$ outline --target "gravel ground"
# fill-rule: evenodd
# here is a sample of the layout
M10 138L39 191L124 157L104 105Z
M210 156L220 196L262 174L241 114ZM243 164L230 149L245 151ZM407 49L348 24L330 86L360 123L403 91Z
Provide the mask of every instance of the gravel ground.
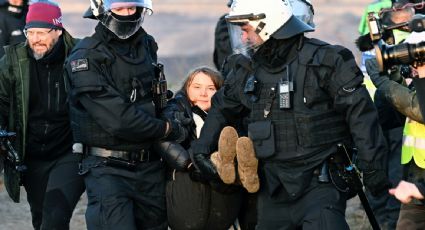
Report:
M166 67L165 71L172 89L178 89L181 80L189 69L201 65L212 65L213 34L216 20L227 10L226 6L227 0L162 0L153 2L155 13L150 17L146 18L144 26L148 32L154 36L159 44L159 57ZM360 53L355 50L354 41L357 36L357 26L364 8L372 0L313 0L316 12L315 21L317 27L316 31L308 36L320 38L330 43L341 44L352 50L358 58ZM20 204L13 203L8 197L0 179L0 230L27 230L32 229L29 207L26 201L26 195L23 190ZM57 0L63 9L65 26L74 36L83 37L91 34L95 25L95 21L80 18L88 5L88 0ZM364 213L360 207L358 199L353 199L347 202L347 219L351 228L355 230L370 229ZM84 218L85 207L87 202L84 194L75 210L71 223L71 230L86 230Z

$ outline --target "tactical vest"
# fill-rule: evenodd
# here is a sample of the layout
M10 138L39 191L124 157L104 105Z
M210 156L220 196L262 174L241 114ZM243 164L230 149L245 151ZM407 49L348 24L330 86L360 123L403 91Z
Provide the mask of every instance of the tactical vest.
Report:
M410 162L413 158L416 165L421 168L425 168L425 125L410 119L411 118L406 118L406 121L403 132L403 140L402 151L401 164L406 164Z
M261 86L257 101L252 103L251 114L251 122L269 120L273 124L275 152L268 160L292 160L305 158L326 149L330 146L342 141L351 139L348 127L343 116L332 109L317 109L306 107L306 101L305 92L309 90L317 91L322 89L311 87L306 80L307 67L320 67L324 56L324 50L320 49L328 44L315 39L309 39L305 38L303 47L299 51L297 56L279 71L275 72L269 72L261 67L254 67L254 75ZM279 82L283 79L293 79L293 90L290 94L291 100L291 108L287 109L283 109L279 108ZM270 107L270 112L265 118L265 108ZM255 146L258 142L255 137L252 137ZM332 98L328 97L328 103L332 103ZM272 146L262 149L269 149L274 147ZM253 133L251 129L248 133ZM260 152L256 155L262 155ZM273 95L276 97L272 100ZM309 76L311 80L313 76Z
M119 92L127 103L132 103L146 112L155 117L155 109L153 103L152 82L154 78L154 69L152 63L155 63L150 53L149 41L140 52L138 59L132 59L116 55L112 49L107 49L103 43L91 38L87 38L82 42L87 42L92 44L86 44L85 47L95 47L106 53L109 58L99 65L105 81L103 84L110 86ZM89 146L93 146L116 150L125 150L129 151L149 148L151 143L140 143L130 142L126 140L120 139L108 133L83 109L79 109L72 105L70 110L74 141L83 143Z

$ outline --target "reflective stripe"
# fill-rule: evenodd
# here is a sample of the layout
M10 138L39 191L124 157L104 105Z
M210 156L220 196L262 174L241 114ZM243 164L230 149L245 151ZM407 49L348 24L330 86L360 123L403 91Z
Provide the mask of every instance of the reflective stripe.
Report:
M407 118L403 132L403 144L402 149L401 164L406 164L412 160L413 157L416 165L422 168L425 168L425 125Z
M409 147L415 147L419 149L425 149L425 139L421 139L416 137L410 136L404 136L403 139L403 145Z

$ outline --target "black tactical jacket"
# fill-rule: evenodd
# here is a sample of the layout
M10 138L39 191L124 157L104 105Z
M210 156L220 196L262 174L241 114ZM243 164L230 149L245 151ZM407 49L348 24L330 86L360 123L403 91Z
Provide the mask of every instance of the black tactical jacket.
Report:
M70 97L70 109L74 139L90 146L94 146L117 150L136 150L149 147L155 141L165 136L166 123L162 120L155 117L155 111L152 101L152 82L154 78L154 69L152 63L156 63L157 59L156 53L157 45L153 38L141 28L135 35L126 40L121 40L99 23L93 36L82 40L67 60L66 70L69 81Z

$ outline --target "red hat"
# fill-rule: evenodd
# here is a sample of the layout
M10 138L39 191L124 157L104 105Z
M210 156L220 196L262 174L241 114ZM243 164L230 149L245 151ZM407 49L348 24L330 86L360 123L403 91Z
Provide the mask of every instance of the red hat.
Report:
M58 4L51 1L45 0L33 0L30 4L26 18L26 22L25 29L32 28L44 28L61 29L63 28L62 23L62 15L61 10L58 5Z

